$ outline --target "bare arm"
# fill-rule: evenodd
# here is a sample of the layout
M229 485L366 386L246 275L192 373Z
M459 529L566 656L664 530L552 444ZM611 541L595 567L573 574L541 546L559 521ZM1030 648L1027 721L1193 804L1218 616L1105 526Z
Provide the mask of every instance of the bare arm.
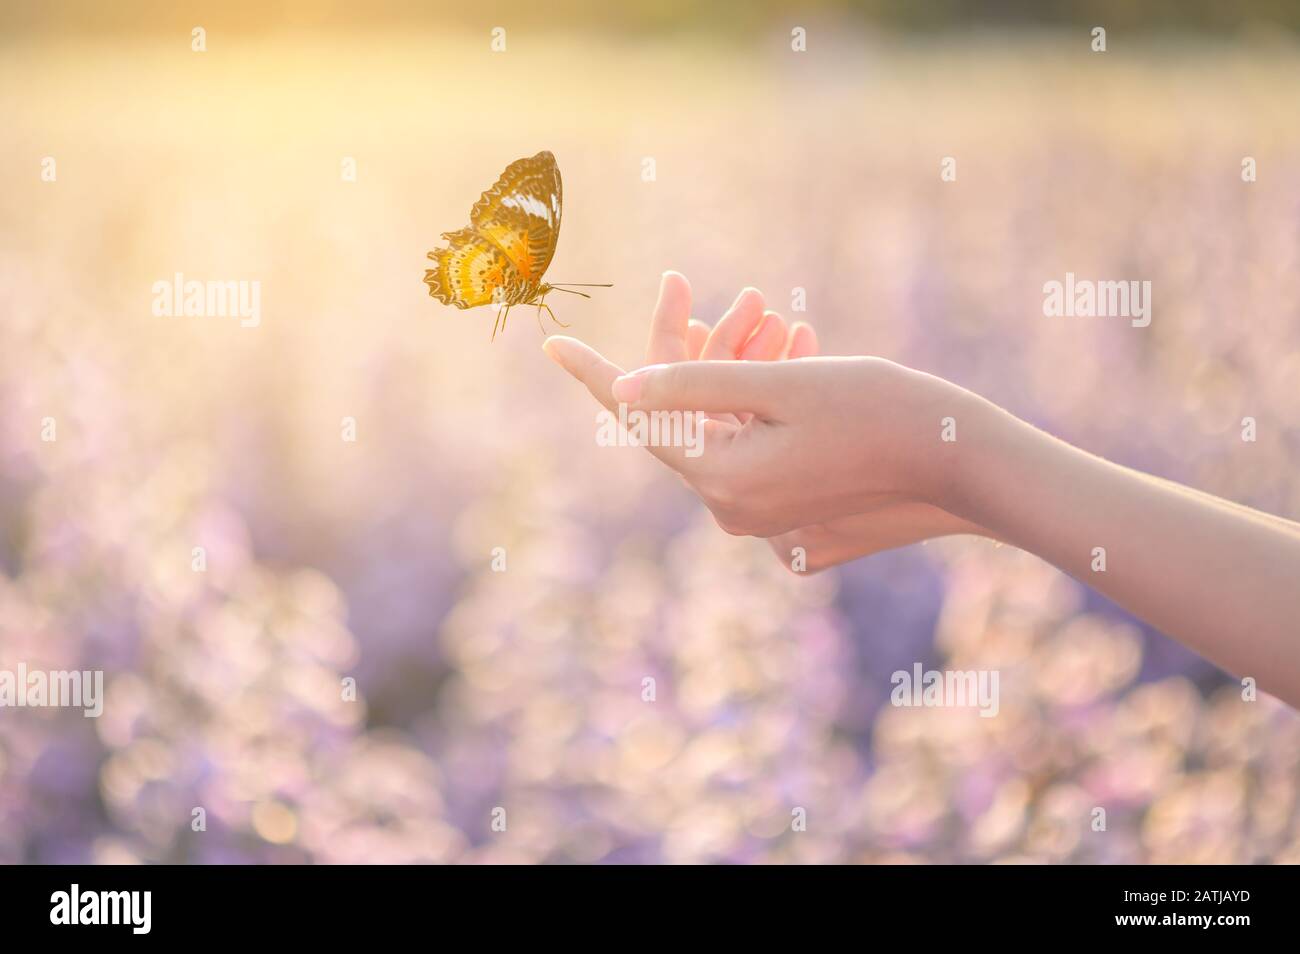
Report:
M1108 462L1056 439L988 404L976 409L959 486L953 488L952 510L1013 544L1038 555L1095 588L1152 625L1239 676L1252 676L1264 689L1295 704L1300 703L1300 525Z
M575 339L551 338L546 350L610 409L708 411L703 454L694 459L671 447L648 448L690 483L727 532L765 537L787 566L795 547L804 550L809 571L928 538L963 533L986 535L1034 553L1105 594L1137 616L1237 675L1254 677L1260 687L1300 707L1300 525L1102 460L1043 433L978 396L939 378L875 358L815 358L816 338L805 324L790 329L748 289L712 331L689 320L690 291L681 275L666 274L652 326L648 366L630 375ZM940 422L956 421L957 441L941 438Z

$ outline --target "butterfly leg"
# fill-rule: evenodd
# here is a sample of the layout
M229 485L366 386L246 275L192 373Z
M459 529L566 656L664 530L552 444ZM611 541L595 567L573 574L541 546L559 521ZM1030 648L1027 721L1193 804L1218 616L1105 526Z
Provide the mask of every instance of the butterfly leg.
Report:
M503 308L498 310L497 320L494 324L492 338L493 342L498 331L504 331L506 316L507 318L510 307L511 306L507 305Z
M543 303L539 304L539 314L541 309L545 309L547 313L556 324L563 328L571 327L569 325L560 321L555 315L551 308ZM540 319L540 313L539 315L539 321Z

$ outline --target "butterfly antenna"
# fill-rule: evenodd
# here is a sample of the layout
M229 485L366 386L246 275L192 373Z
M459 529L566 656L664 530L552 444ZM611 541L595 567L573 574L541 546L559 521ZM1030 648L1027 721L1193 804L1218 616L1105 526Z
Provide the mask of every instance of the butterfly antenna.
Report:
M582 297L590 299L591 295L581 292L573 291L574 288L599 287L613 287L613 283L555 283L551 282L548 287L561 291L578 295Z

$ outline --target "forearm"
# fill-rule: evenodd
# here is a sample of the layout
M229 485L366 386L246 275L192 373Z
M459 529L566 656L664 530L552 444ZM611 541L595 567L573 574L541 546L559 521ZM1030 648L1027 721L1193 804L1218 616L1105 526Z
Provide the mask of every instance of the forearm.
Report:
M972 412L975 424L963 436L967 453L952 504L961 517L982 525L1006 541L1038 555L1095 588L1147 622L1238 676L1253 676L1261 687L1295 705L1300 705L1300 525L1104 461L1047 435L986 403Z

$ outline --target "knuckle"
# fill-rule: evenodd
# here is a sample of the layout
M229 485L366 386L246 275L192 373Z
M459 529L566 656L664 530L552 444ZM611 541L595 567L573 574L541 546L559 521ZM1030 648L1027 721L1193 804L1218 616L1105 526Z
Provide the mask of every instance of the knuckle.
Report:
M665 399L671 395L678 395L684 383L682 370L685 363L673 363L655 375L648 385L647 390L652 390L653 396L657 399Z

